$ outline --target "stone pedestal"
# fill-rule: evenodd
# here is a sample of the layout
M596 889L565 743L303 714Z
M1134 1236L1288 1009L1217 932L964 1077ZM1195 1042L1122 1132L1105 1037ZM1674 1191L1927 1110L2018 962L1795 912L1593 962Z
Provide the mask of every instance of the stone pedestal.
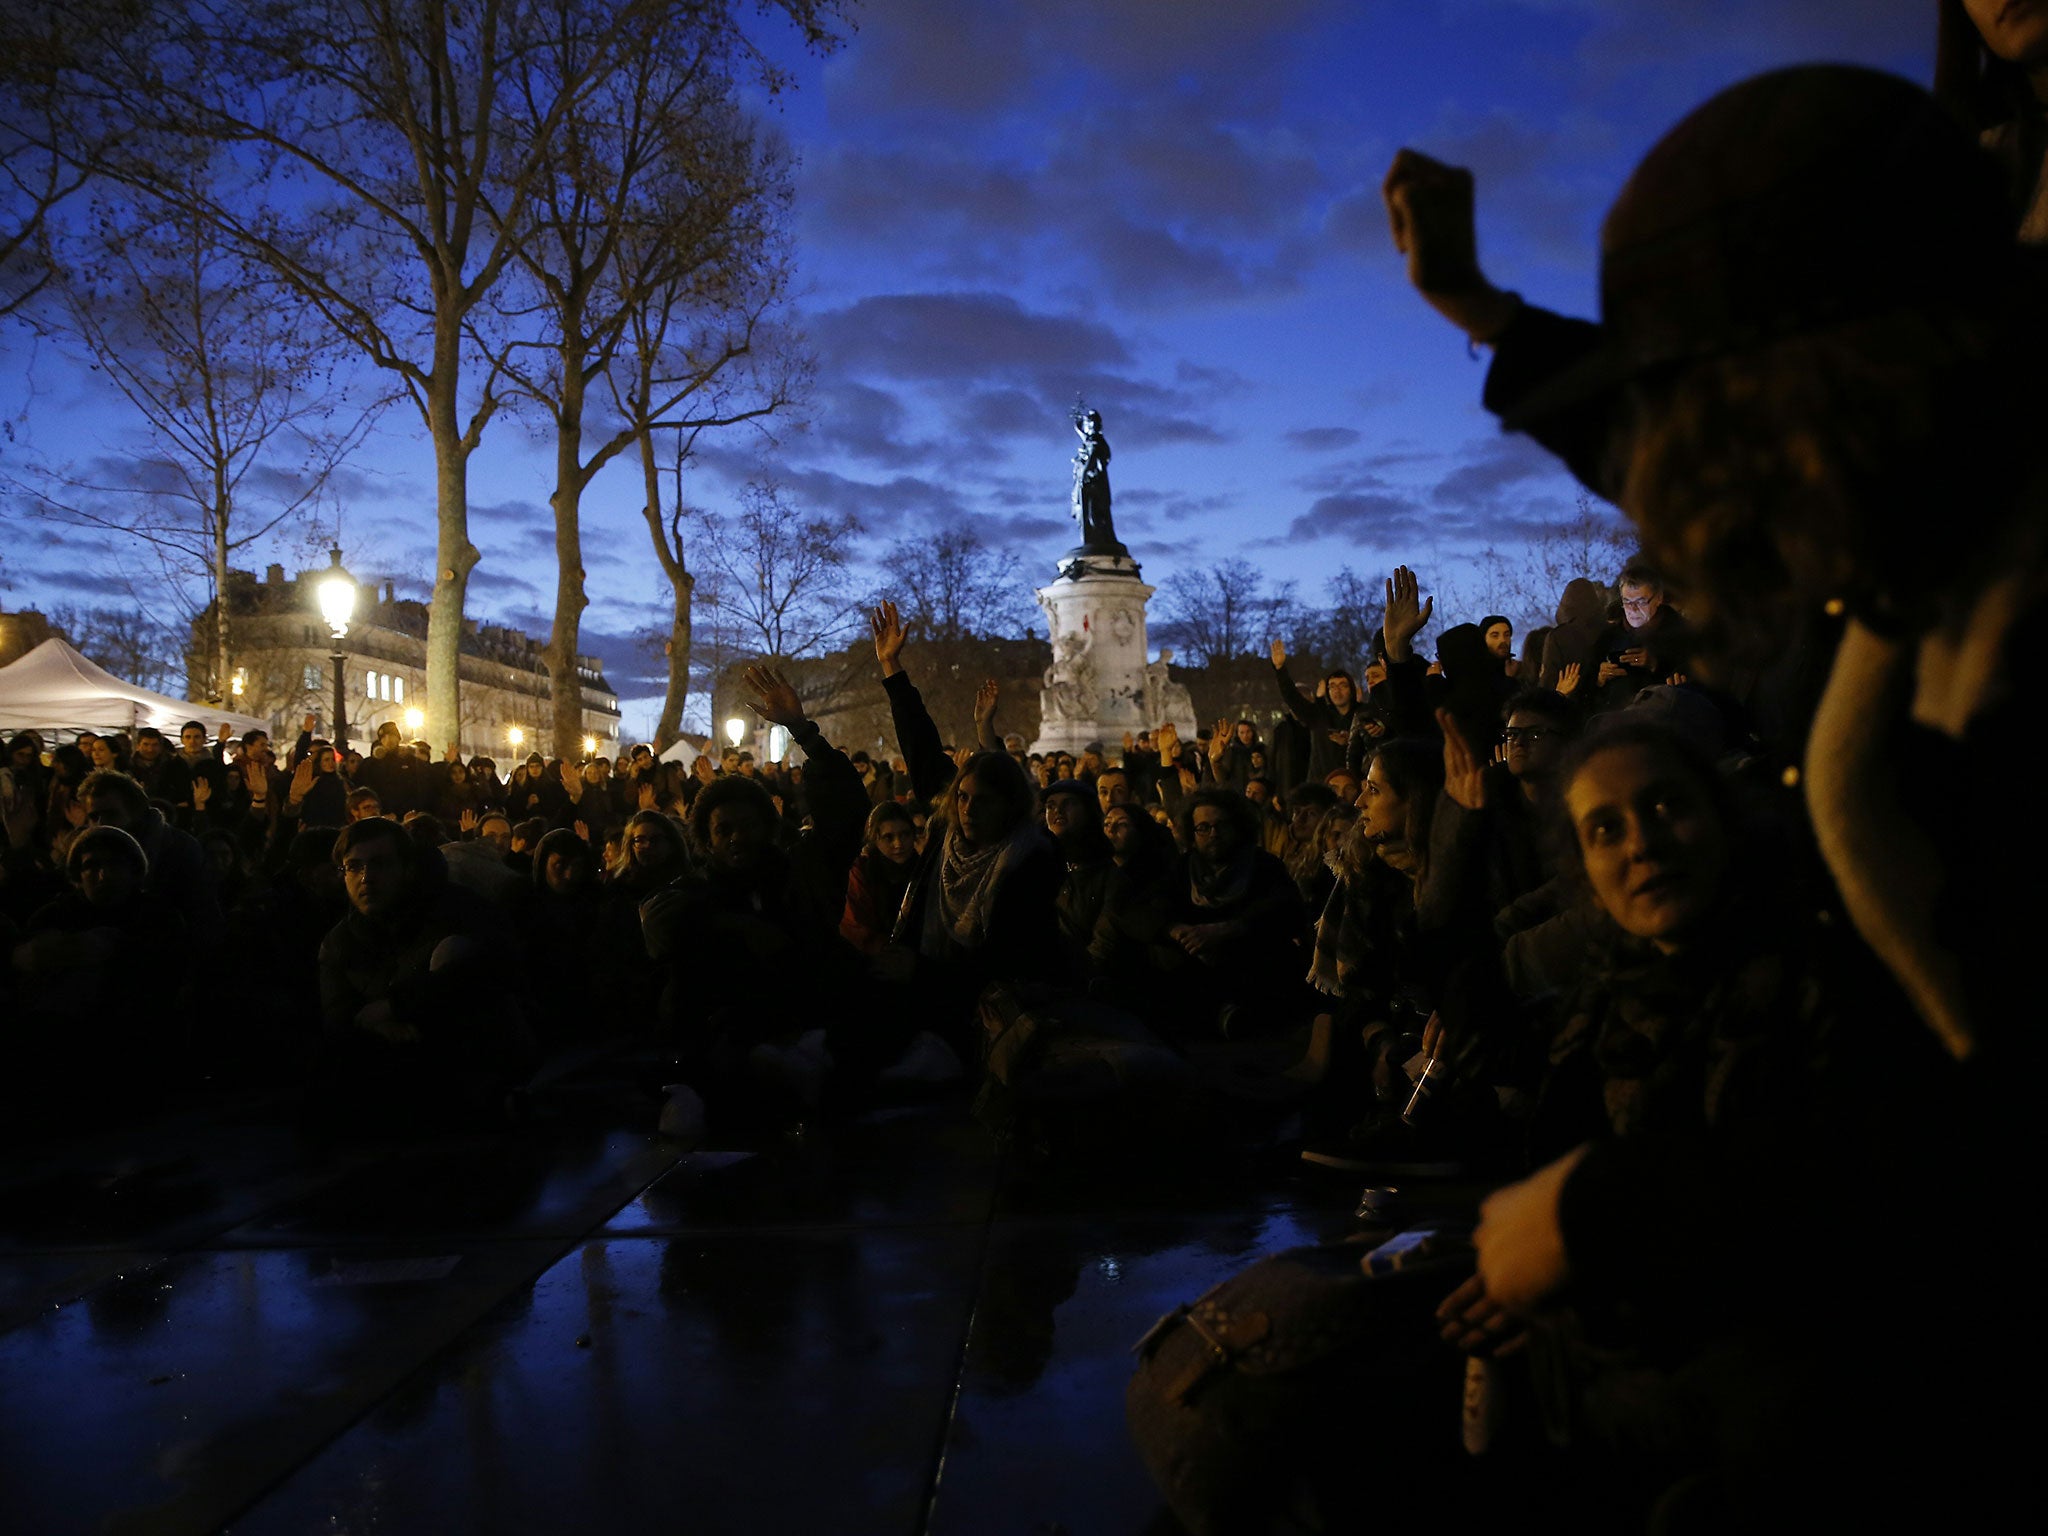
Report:
M1100 742L1112 758L1121 754L1123 737L1172 721L1188 741L1194 740L1193 709L1185 687L1168 680L1168 661L1147 662L1146 604L1154 589L1142 581L1137 563L1127 555L1076 548L1061 559L1059 577L1036 593L1047 615L1053 656L1041 697L1042 725L1031 752L1080 751L1091 742Z

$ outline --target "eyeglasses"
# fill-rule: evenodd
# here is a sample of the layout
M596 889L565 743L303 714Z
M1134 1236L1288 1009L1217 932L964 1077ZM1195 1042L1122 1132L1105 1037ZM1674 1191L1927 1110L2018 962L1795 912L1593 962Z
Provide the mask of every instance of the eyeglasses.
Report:
M1535 744L1551 737L1557 733L1551 728L1522 727L1510 727L1502 731L1500 738L1502 742L1512 745L1520 745Z
M384 873L397 868L397 861L390 859L367 860L359 859L349 859L343 861L340 867L345 876L353 878L360 878L372 872Z

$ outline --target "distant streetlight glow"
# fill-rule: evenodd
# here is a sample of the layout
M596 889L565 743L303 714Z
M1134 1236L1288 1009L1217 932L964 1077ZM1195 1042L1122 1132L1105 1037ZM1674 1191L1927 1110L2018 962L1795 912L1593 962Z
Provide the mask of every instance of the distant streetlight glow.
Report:
M746 725L744 719L738 716L728 717L725 723L726 734L732 747L737 749L744 737L746 730Z
M586 757L596 757L598 750L598 742L594 736L586 735L583 739L583 746Z
M508 731L508 739L511 746L516 750L524 744L525 736L523 729L517 726L513 726Z
M425 719L424 712L415 706L404 711L404 723L409 731L416 733L424 728Z

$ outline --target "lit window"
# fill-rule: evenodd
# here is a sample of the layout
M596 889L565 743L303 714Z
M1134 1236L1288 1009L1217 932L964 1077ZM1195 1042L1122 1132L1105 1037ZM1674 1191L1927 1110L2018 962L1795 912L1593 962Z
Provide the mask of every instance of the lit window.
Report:
M377 673L371 669L366 669L366 697L373 700L377 697Z
M302 680L302 687L309 691L319 690L323 685L322 671L318 666L307 665L303 667Z
M396 678L393 683L394 693L394 701L402 704L404 700L404 678Z
M380 697L385 700L390 700L392 696L392 679L390 674L381 674L380 679Z

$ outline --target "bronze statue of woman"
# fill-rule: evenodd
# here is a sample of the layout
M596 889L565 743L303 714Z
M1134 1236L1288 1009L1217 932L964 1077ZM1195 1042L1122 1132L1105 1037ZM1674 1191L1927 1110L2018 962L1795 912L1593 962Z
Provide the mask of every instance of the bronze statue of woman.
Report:
M1112 451L1103 433L1100 413L1090 410L1076 416L1074 426L1082 441L1073 458L1072 514L1080 524L1082 547L1107 553L1124 553L1113 529L1108 466Z

